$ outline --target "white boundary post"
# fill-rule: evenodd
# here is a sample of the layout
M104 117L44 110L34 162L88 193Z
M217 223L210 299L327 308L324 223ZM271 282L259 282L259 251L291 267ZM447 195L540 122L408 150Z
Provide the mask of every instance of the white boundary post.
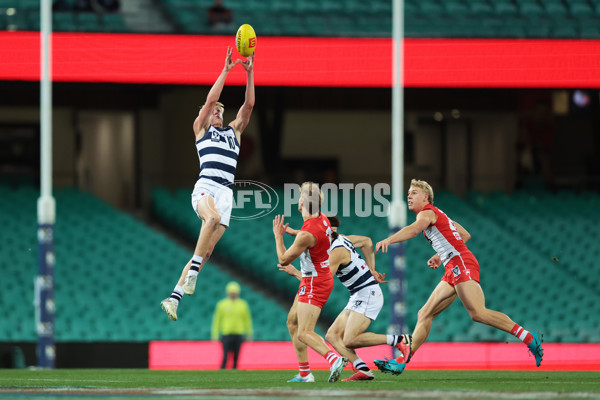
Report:
M51 0L41 0L40 6L41 30L40 34L41 40L40 46L41 56L40 96L41 100L40 109L40 121L41 143L40 153L41 161L40 166L41 194L38 200L38 274L34 282L35 290L36 329L38 337L37 355L38 367L43 368L55 368L54 320L55 312L54 287L53 283L55 258L54 250L55 201L52 195L52 120L51 43L52 19Z

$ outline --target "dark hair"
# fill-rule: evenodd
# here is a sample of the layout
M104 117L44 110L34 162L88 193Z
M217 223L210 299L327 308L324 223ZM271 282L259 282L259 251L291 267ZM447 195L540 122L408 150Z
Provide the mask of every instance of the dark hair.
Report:
M340 220L337 216L333 215L334 216L327 216L328 219L332 227L338 227L341 225L341 221ZM333 231L332 232L331 236L333 240L338 239L336 238L340 235L337 232Z
M337 216L333 215L331 216L327 216L328 219L332 227L338 227L341 225L341 221L340 220Z

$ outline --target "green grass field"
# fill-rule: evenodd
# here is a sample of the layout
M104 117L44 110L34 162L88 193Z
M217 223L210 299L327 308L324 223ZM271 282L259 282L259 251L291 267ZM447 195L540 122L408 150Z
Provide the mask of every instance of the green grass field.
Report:
M100 370L0 370L0 399L64 399L85 398L108 399L164 399L171 398L200 399L263 398L276 399L293 398L328 399L332 398L371 399L377 398L444 399L600 399L600 372L520 371L414 371L408 370L399 376L375 372L375 379L371 381L327 383L328 371L313 371L317 382L305 384L289 384L285 382L297 372L292 371L162 371L113 369ZM350 370L343 372L342 378L350 375Z

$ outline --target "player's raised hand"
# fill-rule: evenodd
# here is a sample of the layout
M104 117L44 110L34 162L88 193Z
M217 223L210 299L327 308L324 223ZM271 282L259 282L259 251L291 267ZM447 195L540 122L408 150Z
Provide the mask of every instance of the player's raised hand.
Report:
M427 264L430 268L435 269L437 269L441 264L441 259L439 255L437 254L436 254L430 258L427 262Z
M382 252L383 253L387 253L389 247L391 243L390 239L388 238L389 239L385 239L377 243L375 249L375 253L377 253L380 249Z
M275 236L283 236L289 226L289 223L284 225L284 215L276 215L273 221L273 231Z
M229 71L237 64L241 62L242 61L238 59L234 63L231 58L232 56L232 48L228 46L227 51L227 53L225 63L224 70Z
M386 283L390 281L385 280L385 273L380 273L374 270L372 270L371 273L376 281L381 284L382 283Z
M255 52L249 56L246 60L247 61L239 61L247 72L251 72L252 71L254 66L254 62Z

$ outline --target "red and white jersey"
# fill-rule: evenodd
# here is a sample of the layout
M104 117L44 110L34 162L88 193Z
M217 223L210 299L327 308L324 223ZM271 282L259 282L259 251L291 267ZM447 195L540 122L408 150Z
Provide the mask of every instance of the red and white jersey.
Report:
M300 231L306 231L314 235L317 241L313 247L305 250L300 256L301 271L303 277L310 277L328 275L332 276L329 267L329 256L331 241L331 227L328 218L320 212L318 217L311 218L305 221Z
M437 215L436 223L430 226L423 231L424 235L435 251L440 257L443 264L445 265L454 257L459 256L464 259L475 258L462 239L456 227L453 222L444 212L430 204L428 204L420 211L431 210Z

